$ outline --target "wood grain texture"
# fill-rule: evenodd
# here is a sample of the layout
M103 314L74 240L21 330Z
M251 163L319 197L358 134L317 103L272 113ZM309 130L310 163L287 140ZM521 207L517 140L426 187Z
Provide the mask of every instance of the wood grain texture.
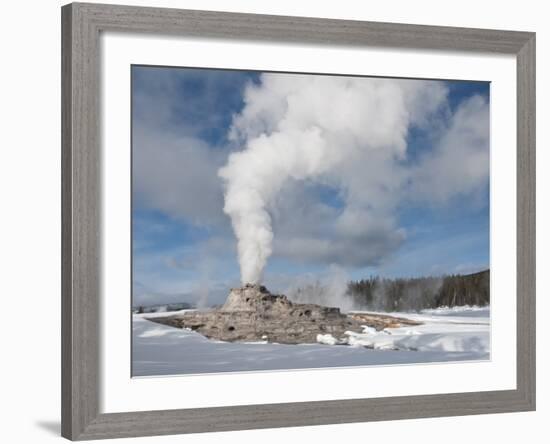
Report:
M61 335L62 343L62 363L61 367L62 391L61 397L62 401L62 436L72 436L72 426L71 413L73 404L72 353L72 222L72 155L71 151L72 143L71 117L72 111L72 78L71 74L72 58L72 20L70 12L71 6L62 9L62 64L61 68L62 74L62 117L61 121L62 143L61 193L62 203L62 231L61 235L62 259L61 267L62 271Z
M223 431L333 424L460 415L470 415L488 413L499 413L531 410L531 406L519 399L517 390L508 391L462 394L432 395L335 401L325 401L208 408L103 414L80 435L78 439L95 439L161 435L183 433L197 433Z
M75 440L311 425L533 410L535 406L535 38L534 33L306 18L75 3L62 7L62 436ZM518 330L517 389L504 391L277 404L103 414L99 412L100 268L100 180L101 166L99 138L99 35L101 31L165 34L260 41L296 42L302 44L353 46L371 46L512 54L517 55L518 115L518 168L517 173L518 201L517 314Z
M536 139L536 97L535 36L531 35L517 55L517 256L517 370L518 390L532 406L534 411L536 403L535 397L536 369L536 244Z
M82 9L70 5L62 8L62 68L63 72L62 87L63 114L62 119L62 155L63 159L62 196L62 267L62 387L62 435L76 438L98 417L99 331L100 270L99 266L100 230L100 198L99 99L99 70L97 29L91 25L89 18Z
M330 19L221 12L113 5L78 4L80 9L86 11L90 18L105 30L153 33L160 35L180 35L258 41L276 41L348 46L370 46L487 52L494 53L517 53L530 34L524 32L504 31L468 28L415 25Z

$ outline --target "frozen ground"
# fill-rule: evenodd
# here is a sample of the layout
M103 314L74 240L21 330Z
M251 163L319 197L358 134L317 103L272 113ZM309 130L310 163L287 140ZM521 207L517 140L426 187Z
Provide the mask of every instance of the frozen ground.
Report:
M133 315L133 376L150 376L226 372L355 366L407 364L489 359L490 340L489 308L461 307L460 308L428 310L418 314L404 313L394 313L399 316L420 320L424 324L414 327L406 327L376 332L368 328L361 334L350 334L347 339L348 345L329 345L338 342L327 335L319 337L320 344L287 345L262 343L227 343L209 340L198 333L166 326L146 320L153 314ZM157 313L153 316L165 316L169 313Z

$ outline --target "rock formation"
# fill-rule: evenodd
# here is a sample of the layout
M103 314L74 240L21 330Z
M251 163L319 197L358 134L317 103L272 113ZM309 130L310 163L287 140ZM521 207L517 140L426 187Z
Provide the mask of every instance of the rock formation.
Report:
M264 286L247 284L243 287L232 289L225 303L221 308L207 311L190 311L169 316L148 318L152 321L181 328L188 328L212 339L227 341L266 341L286 344L315 343L319 334L331 334L335 339L345 338L345 331L361 332L366 324L379 330L388 327L417 324L409 320L388 316L359 313L347 315L340 312L338 308L321 306L316 304L299 304L291 302L286 296L271 294Z

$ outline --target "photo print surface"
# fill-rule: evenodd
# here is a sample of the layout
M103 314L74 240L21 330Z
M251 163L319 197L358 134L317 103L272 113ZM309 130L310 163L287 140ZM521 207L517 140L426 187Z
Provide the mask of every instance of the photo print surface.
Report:
M450 362L490 359L490 90L489 82L409 79L146 66L131 67L132 90L132 376L151 376Z

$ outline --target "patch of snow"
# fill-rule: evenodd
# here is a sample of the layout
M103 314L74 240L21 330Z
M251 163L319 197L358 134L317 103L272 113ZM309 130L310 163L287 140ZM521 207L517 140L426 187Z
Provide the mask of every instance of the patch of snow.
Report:
M169 311L163 311L147 313L133 314L133 319L140 318L146 318L163 317L177 314L189 312L196 311L196 309L181 309L183 310Z
M432 315L439 316L449 316L472 317L482 317L482 318L490 316L490 310L489 306L471 306L465 305L467 306L444 307L440 307L433 309L426 309L421 311L422 314Z
M316 338L318 343L328 345L336 345L338 342L336 338L330 334L318 334Z
M425 352L476 352L482 354L490 354L490 332L489 307L456 307L450 308L444 307L439 309L425 310L420 313L395 313L396 316L404 317L422 322L422 325L393 328L389 328L379 331L366 327L362 333L347 332L348 339L347 343L356 347L361 346L378 350L403 350Z
M365 325L360 326L363 328L363 334L377 334L377 330L375 328Z

